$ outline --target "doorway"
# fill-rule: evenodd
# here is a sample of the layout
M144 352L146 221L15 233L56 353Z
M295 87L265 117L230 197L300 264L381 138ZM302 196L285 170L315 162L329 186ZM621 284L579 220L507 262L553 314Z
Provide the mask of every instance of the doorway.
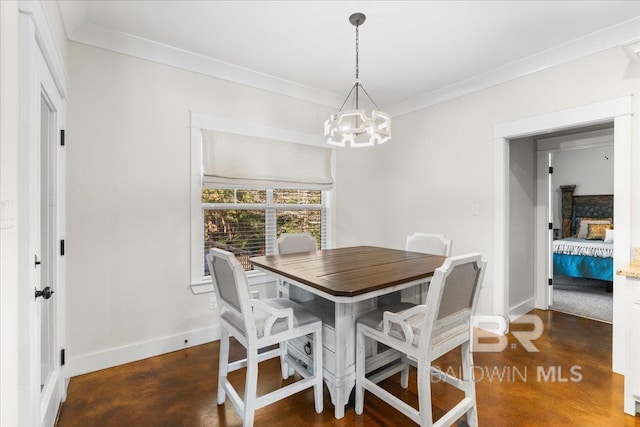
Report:
M582 128L569 131L546 134L536 140L537 172L537 196L538 204L548 200L549 213L545 219L542 214L537 220L538 238L542 238L551 231L546 229L549 221L552 225L552 233L547 240L546 251L547 263L542 259L538 260L538 273L543 274L544 267L548 268L549 309L579 316L612 323L613 303L612 282L603 279L611 280L611 264L606 274L604 264L592 270L585 270L587 266L567 263L573 258L569 255L559 255L558 271L554 271L553 249L556 245L564 251L570 250L575 232L571 234L573 209L569 207L563 220L562 203L572 205L573 195L580 204L580 211L588 211L595 215L593 204L585 207L585 203L592 203L591 198L601 198L612 203L611 196L614 192L614 173L613 164L615 160L613 126L612 121L601 125ZM581 241L581 251L607 252L611 256L612 247L601 240ZM607 209L607 216L614 217L610 203Z
M493 292L494 314L508 318L512 312L509 302L510 283L509 278L510 269L509 204L510 149L511 140L546 133L577 128L609 122L614 122L614 142L617 153L614 166L615 173L614 204L616 215L616 228L621 231L620 239L614 240L614 268L621 267L629 262L630 232L630 185L631 167L630 163L631 147L631 95L606 101L600 102L497 125L494 129L494 157L495 161L494 178L494 263ZM626 348L624 337L625 312L622 308L627 295L622 291L614 294L613 345L613 371L620 373L624 372L624 360ZM535 307L546 309L548 302L547 292L537 290L546 284L538 280L536 284ZM622 278L614 277L614 287L622 282Z

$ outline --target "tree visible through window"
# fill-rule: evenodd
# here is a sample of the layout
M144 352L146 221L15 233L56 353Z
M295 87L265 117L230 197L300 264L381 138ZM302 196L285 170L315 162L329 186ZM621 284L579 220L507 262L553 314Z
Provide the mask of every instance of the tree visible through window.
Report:
M232 252L246 270L250 270L249 258L274 253L276 239L283 233L307 232L316 238L320 250L325 240L325 209L321 190L275 189L216 189L204 188L202 192L202 206L204 231L203 248L205 253L212 248L219 248ZM209 275L208 266L204 263L204 276Z

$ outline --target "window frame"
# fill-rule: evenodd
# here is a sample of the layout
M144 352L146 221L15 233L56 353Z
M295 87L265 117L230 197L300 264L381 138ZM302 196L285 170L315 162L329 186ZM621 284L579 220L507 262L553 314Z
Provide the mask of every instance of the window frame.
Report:
M190 163L190 286L194 294L213 292L213 287L210 276L203 276L203 216L202 189L202 129L277 140L326 147L322 136L289 129L280 128L237 120L191 112ZM333 247L333 237L335 233L335 184L332 189L322 191L322 201L325 211L326 228L325 245L326 249ZM271 275L255 270L247 271L247 277L250 285L256 285L270 282L274 280ZM279 204L275 205L271 202L268 209L281 210L292 210L296 208L309 208L309 205ZM334 148L331 158L332 175L335 176L336 156ZM266 205L259 208L266 208ZM224 204L215 204L219 206Z

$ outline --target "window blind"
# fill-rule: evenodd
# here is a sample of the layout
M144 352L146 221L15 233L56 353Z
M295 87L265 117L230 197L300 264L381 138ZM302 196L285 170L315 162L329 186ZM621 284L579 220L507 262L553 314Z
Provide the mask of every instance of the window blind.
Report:
M208 187L215 186L224 186L262 188L296 188L328 190L333 186L331 171L331 149L309 145L214 131L202 129L203 185Z

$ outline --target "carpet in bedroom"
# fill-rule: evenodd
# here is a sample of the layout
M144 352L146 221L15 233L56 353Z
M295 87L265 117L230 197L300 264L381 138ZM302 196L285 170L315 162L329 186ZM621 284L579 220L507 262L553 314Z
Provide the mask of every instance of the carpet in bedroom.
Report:
M613 292L606 292L606 284L609 282L592 279L582 279L563 276L554 276L554 293L552 310L558 311L605 322L612 323L613 313Z

